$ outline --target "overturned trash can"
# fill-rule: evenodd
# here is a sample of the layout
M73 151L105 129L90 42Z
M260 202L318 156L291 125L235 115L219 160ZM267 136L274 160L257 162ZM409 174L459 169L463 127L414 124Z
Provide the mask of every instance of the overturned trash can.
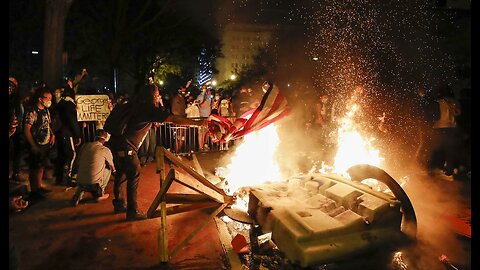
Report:
M405 238L414 239L416 235L416 218L410 201L397 182L381 169L368 165L356 165L349 169L352 180L336 174L325 174L315 173L292 178L285 182L264 184L250 187L248 213L255 222L261 229L262 233L272 233L271 239L290 261L297 263L304 267L343 260L372 250ZM391 190L393 195L374 190L359 181L370 178L374 178L386 184Z

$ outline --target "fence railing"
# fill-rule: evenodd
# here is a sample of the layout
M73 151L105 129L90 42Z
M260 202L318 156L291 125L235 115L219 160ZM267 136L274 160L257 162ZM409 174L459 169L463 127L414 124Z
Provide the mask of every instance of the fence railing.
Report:
M185 155L202 151L225 150L234 145L235 141L231 141L223 145L217 142L212 142L211 138L205 134L207 133L206 127L194 126L186 126L169 123L161 123L156 129L156 146L162 146L170 151L179 155ZM94 140L96 128L96 121L85 121L86 125L82 130L83 142L90 142ZM204 147L200 147L202 143Z

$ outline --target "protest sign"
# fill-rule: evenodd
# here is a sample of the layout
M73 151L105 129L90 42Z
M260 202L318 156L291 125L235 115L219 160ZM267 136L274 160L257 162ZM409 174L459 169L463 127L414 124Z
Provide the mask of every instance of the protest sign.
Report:
M76 95L77 111L77 119L80 123L80 121L105 121L110 112L108 108L108 104L109 98L107 95Z

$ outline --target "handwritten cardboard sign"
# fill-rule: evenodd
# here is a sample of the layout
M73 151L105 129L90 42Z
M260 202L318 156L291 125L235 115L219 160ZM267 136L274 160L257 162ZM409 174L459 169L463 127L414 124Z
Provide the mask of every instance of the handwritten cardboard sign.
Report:
M76 95L77 111L77 119L80 123L80 121L105 121L110 112L108 108L108 103L109 99L107 95Z

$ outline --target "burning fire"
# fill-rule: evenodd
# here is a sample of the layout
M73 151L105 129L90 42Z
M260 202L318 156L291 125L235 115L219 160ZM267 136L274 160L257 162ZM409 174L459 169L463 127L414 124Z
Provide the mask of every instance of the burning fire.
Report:
M371 138L367 139L363 137L357 129L353 120L354 115L358 112L359 107L357 104L353 104L348 112L347 112L345 117L340 120L340 126L338 130L338 136L337 140L338 144L338 149L334 161L333 172L344 175L346 174L347 169L354 165L362 163L377 166L379 166L383 158L380 157L378 150L373 147L372 143L376 138Z
M272 124L262 129L249 134L244 137L242 144L238 146L225 173L225 190L227 194L231 195L238 192L243 187L252 186L268 182L274 182L283 181L279 166L275 158L275 154L280 141L277 132L276 125ZM338 149L334 159L334 165L332 166L322 162L322 167L318 171L322 173L332 172L348 177L347 169L356 164L367 164L379 166L383 160L379 154L379 150L375 149L372 144L375 138L365 138L359 131L353 118L360 108L357 104L351 104L347 113L339 122L337 144L338 142ZM248 204L248 196L242 199L242 194L237 194L237 202L235 206L246 211ZM377 181L373 179L366 179L369 180Z
M244 137L242 144L237 147L229 165L227 165L227 171L225 176L228 186L227 194L232 195L234 192L242 187L250 186L261 183L268 182L280 181L281 178L279 166L275 160L275 153L280 141L277 133L276 126L273 124L264 128L259 131L248 134Z

